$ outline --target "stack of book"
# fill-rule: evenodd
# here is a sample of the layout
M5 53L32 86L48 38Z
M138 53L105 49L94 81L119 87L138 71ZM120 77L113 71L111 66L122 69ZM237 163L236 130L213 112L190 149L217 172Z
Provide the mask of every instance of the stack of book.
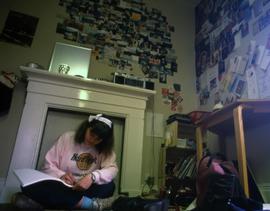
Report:
M185 157L182 157L175 166L173 170L173 176L174 176L179 179L192 178L194 178L196 174L196 155L192 154Z
M192 124L191 118L186 114L177 114L179 113L171 115L170 115L167 120L167 122L166 120L167 124L169 124L175 121L178 121L183 123Z

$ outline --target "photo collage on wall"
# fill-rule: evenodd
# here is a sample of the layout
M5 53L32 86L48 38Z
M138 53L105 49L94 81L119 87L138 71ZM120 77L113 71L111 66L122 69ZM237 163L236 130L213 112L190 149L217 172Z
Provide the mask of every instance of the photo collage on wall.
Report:
M170 88L162 88L161 92L162 96L162 99L163 103L169 106L170 106L170 110L174 112L180 112L182 111L182 107L181 102L182 104L183 99L181 95L181 85L179 84L174 83Z
M196 29L195 49L196 53L196 88L200 101L200 105L213 104L221 103L226 104L230 103L240 98L259 98L260 86L254 77L268 70L270 60L266 58L269 53L270 45L260 45L255 42L254 36L265 29L270 23L270 8L269 0L217 0L202 0L195 9ZM238 49L242 47L241 43L246 36L252 37L250 43L247 43L245 53L238 53ZM258 67L260 73L255 72ZM252 85L252 89L247 87Z
M59 5L65 8L70 17L58 22L57 29L57 33L63 34L64 38L81 44L90 46L94 49L93 53L96 60L107 64L113 67L119 72L129 73L136 67L140 68L145 78L158 79L160 83L167 83L167 75L173 75L177 70L176 56L171 41L171 34L175 31L174 27L168 24L166 17L162 15L160 10L154 9L148 9L145 5L142 0L91 0L87 1L81 0L60 0Z

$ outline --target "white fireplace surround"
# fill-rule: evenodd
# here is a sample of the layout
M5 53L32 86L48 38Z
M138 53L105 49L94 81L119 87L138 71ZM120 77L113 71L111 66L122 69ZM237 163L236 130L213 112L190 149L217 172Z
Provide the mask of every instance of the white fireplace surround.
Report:
M67 75L61 75L38 69L20 66L22 73L26 74L28 82L27 93L25 104L19 128L5 185L1 194L1 202L6 202L10 200L11 194L19 190L19 183L12 171L18 168L35 168L37 160L47 113L49 108L57 108L65 110L81 111L92 113L103 113L112 116L123 118L125 119L125 126L120 186L122 192L127 192L131 195L139 195L141 190L142 156L145 109L148 98L155 95L155 91L144 89L97 80L80 78Z

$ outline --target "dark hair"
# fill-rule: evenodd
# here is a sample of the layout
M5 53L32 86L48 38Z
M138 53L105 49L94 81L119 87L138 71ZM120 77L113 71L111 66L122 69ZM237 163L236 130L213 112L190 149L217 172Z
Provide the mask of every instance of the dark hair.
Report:
M91 132L98 136L102 140L99 144L95 145L95 146L99 153L103 153L106 156L110 155L112 152L113 147L114 143L113 128L113 123L110 128L106 123L95 119L90 122L87 120L83 121L78 128L75 134L75 142L79 143L83 143L85 138L85 134L88 128L91 128ZM108 118L104 116L103 114L103 117Z

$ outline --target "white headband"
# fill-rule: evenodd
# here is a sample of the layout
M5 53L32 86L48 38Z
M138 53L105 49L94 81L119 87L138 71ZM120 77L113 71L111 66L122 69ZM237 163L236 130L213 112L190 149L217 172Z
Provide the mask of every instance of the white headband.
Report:
M112 126L112 122L108 119L104 117L102 117L102 114L98 114L95 116L90 115L88 121L90 122L94 120L94 119L102 122L106 124L111 128Z

